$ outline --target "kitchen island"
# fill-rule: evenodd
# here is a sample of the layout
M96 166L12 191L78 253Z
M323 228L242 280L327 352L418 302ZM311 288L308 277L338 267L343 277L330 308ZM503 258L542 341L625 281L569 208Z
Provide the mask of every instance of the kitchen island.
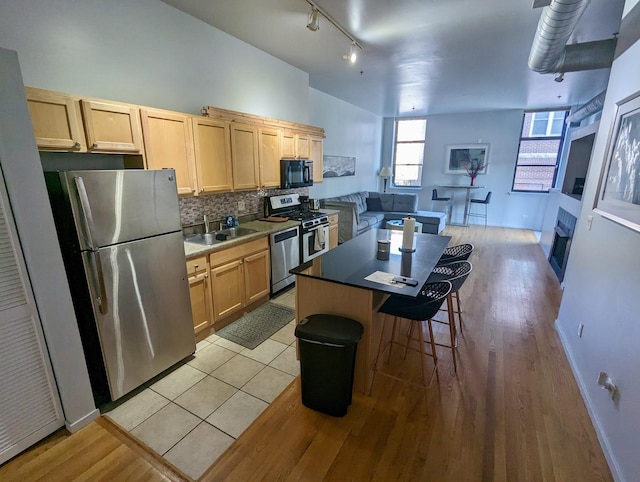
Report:
M382 329L383 316L377 311L390 294L416 298L451 238L447 236L415 233L416 252L403 254L400 250L402 243L402 232L378 229L367 231L319 257L292 270L296 277L296 320L301 320L310 315L320 313L344 316L360 322L365 330L357 349L354 383L354 390L363 393L368 393L373 365ZM376 256L378 239L387 239L391 241L389 260L378 260ZM399 275L417 280L416 287L398 283L388 283L391 275ZM374 273L378 274L377 281L371 278Z

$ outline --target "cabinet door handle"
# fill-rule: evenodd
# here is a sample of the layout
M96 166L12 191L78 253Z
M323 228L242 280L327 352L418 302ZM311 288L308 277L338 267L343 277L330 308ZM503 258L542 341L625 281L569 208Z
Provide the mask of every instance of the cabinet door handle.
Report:
M92 145L92 148L96 149L97 147L98 149L98 144L94 142Z
M75 140L73 147L76 148L80 148L81 146L80 142L76 141Z

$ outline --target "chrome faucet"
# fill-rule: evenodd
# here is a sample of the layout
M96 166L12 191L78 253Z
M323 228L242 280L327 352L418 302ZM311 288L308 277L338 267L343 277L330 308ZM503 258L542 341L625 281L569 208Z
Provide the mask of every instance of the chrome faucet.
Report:
M204 221L205 233L209 233L210 231L210 226L208 214L203 216Z

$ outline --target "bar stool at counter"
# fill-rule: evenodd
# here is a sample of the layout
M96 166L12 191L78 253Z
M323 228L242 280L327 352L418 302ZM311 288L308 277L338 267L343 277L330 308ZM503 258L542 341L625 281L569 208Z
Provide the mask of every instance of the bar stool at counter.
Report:
M439 383L436 348L434 340L431 320L437 313L453 287L449 281L426 283L416 299L411 299L403 296L393 295L388 298L378 311L378 312L394 316L390 341L384 342L384 335L387 327L386 316L383 325L377 354L373 369L373 374L369 394L371 394L376 375L378 374L424 388L430 386L434 373ZM389 350L386 363L390 363L391 351L394 343L405 348L404 359L408 349L420 352L420 358L423 383L419 385L410 381L380 370L379 367L381 358L388 344ZM405 330L398 330L398 318L406 319L411 323L405 344L397 340ZM425 352L425 343L423 325L426 320L429 333L429 342L431 349L431 353ZM426 356L431 356L435 362L430 378L427 377L426 362ZM416 348L410 346L411 342L418 342L420 347ZM418 332L418 339L412 338L416 328Z
M459 290L462 286L472 271L472 264L467 261L459 261L453 263L437 266L433 269L432 273L427 282L449 281L452 286L450 293L446 296L446 309L440 309L448 312L447 321L433 319L432 321L448 325L450 339L448 344L444 343L440 343L433 341L435 345L451 349L455 374L457 371L457 365L455 348L457 348L457 332L455 320L456 313L462 334L462 315L459 294ZM453 299L456 298L457 307L454 307Z
M448 264L454 262L467 260L471 255L474 249L474 244L466 243L463 244L447 247L444 251L437 264L438 265Z

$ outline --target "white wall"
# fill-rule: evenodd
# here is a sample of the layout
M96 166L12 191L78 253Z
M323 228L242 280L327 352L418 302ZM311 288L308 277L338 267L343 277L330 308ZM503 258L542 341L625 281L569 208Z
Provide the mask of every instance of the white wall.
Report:
M429 210L431 205L431 191L436 185L456 184L467 185L470 180L468 176L462 174L454 175L445 173L446 145L482 143L489 144L488 173L477 178L475 184L486 187L473 192L472 197L483 198L488 191L492 191L492 200L489 206L488 225L541 230L548 194L511 193L512 185L522 123L523 110L507 110L490 112L437 115L427 117L427 132L424 163L419 205L421 209ZM393 119L385 119L385 125L383 165L391 165L391 154L393 146L393 136L389 133L393 128ZM452 218L456 221L461 221L462 217L464 191L456 191L460 202L456 202ZM444 195L447 191L439 190L439 195Z
M640 40L614 61L583 198L583 204L574 237L565 278L565 288L557 322L557 328L613 471L617 480L636 481L640 473L640 378L637 371L640 366L640 258L640 234L603 218L591 210L597 195L598 182L604 166L608 139L615 117L616 103L640 90ZM607 372L620 389L619 397L615 402L610 399L607 392L597 387L595 382L600 371ZM584 323L582 338L577 335L578 323ZM588 230L587 221L589 217L593 217L592 228Z
M220 31L158 0L85 0L80 2L69 0L0 0L0 46L18 51L25 85L198 114L203 105L208 105L309 124L308 74Z
M16 53L0 48L0 157L0 161L12 207L20 240L53 368L68 429L75 430L99 415L94 404L68 285L62 281L66 278L39 158L33 135L17 59Z
M353 192L371 190L371 191L382 190L377 174L379 171L381 146L382 118L310 87L311 125L323 126L326 137L323 145L324 155L356 157L356 175L337 178L328 178L310 188L309 193L312 198L326 198Z
M107 3L96 0L77 2L70 0L28 0L19 2L0 0L0 46L17 50L21 60L25 85L198 114L203 104L323 127L326 131L324 154L356 157L356 176L327 180L311 189L310 196L328 197L358 190L377 190L380 153L381 118L309 87L307 74L174 8L156 0L111 0Z

